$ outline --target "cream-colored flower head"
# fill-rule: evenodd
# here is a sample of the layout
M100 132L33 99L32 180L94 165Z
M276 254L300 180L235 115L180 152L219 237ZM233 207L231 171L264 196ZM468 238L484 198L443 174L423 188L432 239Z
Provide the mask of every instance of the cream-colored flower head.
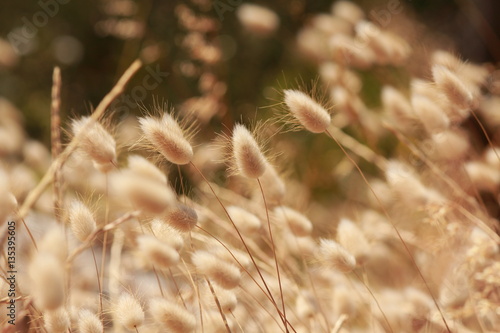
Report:
M331 121L331 117L328 111L321 105L306 94L300 91L289 89L284 91L284 101L291 113L306 130L315 133L321 133L328 129Z
M73 135L79 137L79 148L92 159L96 168L103 172L107 172L111 170L116 166L117 162L116 142L112 135L108 132L102 124L93 120L89 117L83 117L80 119L74 120L72 124L72 129Z
M170 163L181 165L188 164L193 159L193 150L189 140L189 134L172 115L165 111L160 118L149 116L143 117L139 119L141 129L145 140L148 147L158 152L166 158Z
M242 124L238 124L233 128L232 145L233 157L237 172L243 176L249 178L260 178L264 173L268 163L257 142L251 132Z

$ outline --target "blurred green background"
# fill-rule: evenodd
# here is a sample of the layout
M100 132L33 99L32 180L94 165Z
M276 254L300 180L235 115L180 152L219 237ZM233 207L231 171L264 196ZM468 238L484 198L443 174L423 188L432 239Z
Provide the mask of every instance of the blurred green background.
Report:
M154 45L156 49L151 68L159 67L161 71L170 73L167 78L137 102L149 105L155 97L175 105L191 97L199 95L197 77L188 78L178 70L187 57L180 44L187 31L180 29L175 9L182 1L138 1L127 11L110 14L108 6L111 1L97 0L82 1L74 0L59 0L56 13L45 22L39 12L52 1L5 1L0 18L0 36L12 44L16 29L36 20L40 26L29 40L16 40L22 53L15 64L0 66L0 95L7 98L23 111L27 130L30 136L46 143L50 140L49 110L52 68L56 65L61 66L63 79L62 110L63 122L75 115L88 113L110 89L124 70L140 53L144 47ZM230 49L223 60L211 69L228 86L224 101L229 111L225 117L237 120L246 116L254 118L257 107L273 104L271 91L286 82L294 82L298 76L306 83L317 75L315 65L296 52L294 46L296 33L315 13L329 12L332 0L255 1L273 10L280 16L281 25L275 36L264 38L250 36L243 31L234 11L225 12L221 21L211 5L201 12L190 2L184 2L197 12L215 19L219 25L218 32L207 36L212 40L221 39ZM497 61L498 52L491 41L499 27L499 1L477 0L401 0L406 15L424 23L432 33L447 38L455 43L457 51L466 58L476 62ZM103 30L106 23L133 20L144 32L132 38L119 37ZM367 11L384 9L389 2L398 0L378 1L354 1ZM147 73L143 68L128 86L139 85ZM131 107L131 113L140 113L139 107ZM475 11L466 10L472 3Z

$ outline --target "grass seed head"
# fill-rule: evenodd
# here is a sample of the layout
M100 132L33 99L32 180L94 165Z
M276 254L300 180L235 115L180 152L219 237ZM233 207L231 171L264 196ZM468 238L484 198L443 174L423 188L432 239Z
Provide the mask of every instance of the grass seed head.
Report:
M261 226L261 222L259 218L253 214L244 209L240 207L234 206L228 206L227 210L232 219L237 226L239 230L243 233L247 235L251 235L258 231Z
M232 141L233 155L235 164L238 171L242 176L249 178L259 178L264 174L268 163L257 142L249 130L244 125L238 124L233 129Z
M181 232L188 232L192 230L196 225L198 221L198 216L195 210L189 206L179 203L176 206L167 212L164 218L165 222L173 228Z
M193 159L193 150L191 145L186 137L182 128L173 116L166 112L165 112L160 119L148 116L139 119L141 129L145 139L152 147L152 148L160 153L171 163L181 165L187 164Z
M315 133L322 133L327 129L331 121L331 117L326 109L303 92L296 90L284 90L285 96L284 101L292 114L306 130Z
M90 234L94 232L96 228L96 222L92 213L88 207L85 204L78 200L74 200L70 205L69 214L69 219L70 225L74 235L79 241L84 242Z
M102 333L104 329L102 323L96 314L89 310L85 309L79 312L78 327L80 333Z
M171 246L167 244L162 242L155 237L150 235L141 235L137 238L139 254L147 261L157 267L161 269L165 269L177 264L180 258L179 253Z
M150 302L149 307L151 313L155 321L162 327L174 333L186 333L193 332L196 327L196 319L194 315L180 305L164 299L155 299Z
M333 240L327 239L320 239L319 257L321 261L325 265L343 273L349 273L354 269L356 265L356 261L355 257L339 244Z
M102 124L93 120L89 117L84 117L78 120L74 120L72 124L72 129L73 135L80 137L79 146L85 154L89 156L93 161L95 166L102 172L108 172L116 166L117 162L116 142L112 135L106 130Z
M240 284L241 274L237 267L220 259L206 251L196 251L192 256L192 261L199 273L206 275L218 285L225 289L234 289Z
M59 307L59 308L45 312L44 315L44 324L47 331L53 333L66 333L71 326L71 320L69 315L67 311L64 307Z
M434 81L439 89L446 95L449 101L462 110L466 110L470 109L473 103L474 97L470 90L458 76L450 70L444 67L439 65L432 66L432 73Z
M145 317L144 311L139 301L135 297L128 293L121 294L116 302L114 310L119 324L132 331L143 324Z
M300 213L295 210L285 206L279 206L274 209L273 213L273 217L277 224L284 225L288 226L288 227L293 234L299 237L302 237L310 235L313 229L311 221L304 215Z

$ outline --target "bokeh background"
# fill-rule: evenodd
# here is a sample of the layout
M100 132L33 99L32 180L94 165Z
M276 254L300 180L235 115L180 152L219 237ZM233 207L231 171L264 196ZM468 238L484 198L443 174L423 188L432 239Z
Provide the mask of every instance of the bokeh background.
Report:
M52 69L56 65L61 66L63 79L62 112L63 122L76 115L88 113L110 89L127 66L138 56L146 59L150 68L168 72L168 76L145 96L132 98L133 106L126 106L126 112L141 114L138 104L150 106L154 99L168 102L175 106L204 93L200 87L200 74L207 71L213 74L222 85L217 113L206 120L216 127L218 123L229 124L244 117L259 118L260 107L275 103L275 90L299 79L307 83L317 75L317 69L312 61L296 50L296 33L317 13L330 11L331 0L294 0L254 1L275 11L280 19L280 26L274 34L267 36L256 36L246 32L238 19L237 10L243 1L239 0L160 1L100 0L79 1L75 0L42 1L4 1L0 15L0 36L3 40L0 47L0 95L6 97L24 113L27 132L30 136L47 144L51 141L49 113ZM438 46L451 50L474 62L497 62L499 58L498 35L500 28L500 2L492 0L389 0L379 1L359 0L355 2L368 12L382 10L395 1L403 5L404 19L426 27L424 35ZM186 51L185 38L190 32L178 21L184 8L212 19L216 26L203 33L205 40L217 46L221 50L220 60L208 65L195 59ZM30 38L24 38L21 29L26 26L36 21L40 27L29 31ZM128 87L137 86L148 72L143 68ZM220 15L214 6L227 3L231 9ZM39 14L49 8L49 17ZM13 55L9 43L16 49Z

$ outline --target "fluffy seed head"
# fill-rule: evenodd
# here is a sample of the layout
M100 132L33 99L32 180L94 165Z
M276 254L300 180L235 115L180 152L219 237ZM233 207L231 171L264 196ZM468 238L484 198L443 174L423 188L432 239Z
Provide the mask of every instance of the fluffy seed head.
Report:
M165 299L155 299L151 301L149 305L151 313L155 321L163 327L174 333L184 333L193 332L196 327L196 319L194 315L178 304L168 301Z
M237 12L237 17L244 27L251 31L259 34L266 35L270 34L276 31L279 26L280 22L279 17L272 11L264 7L253 4L248 3L244 3L238 7Z
M93 120L89 117L84 117L78 120L74 120L72 124L72 130L74 135L80 137L79 146L93 161L96 167L103 172L107 172L114 168L116 164L116 143L112 135L99 123Z
M86 205L78 200L76 200L71 203L69 214L69 220L73 233L78 240L84 242L87 238L96 228L96 222L92 213Z
M181 232L188 232L192 230L196 226L198 219L197 214L195 210L183 204L178 203L175 207L168 212L164 218L165 222L173 228Z
M175 204L176 200L176 196L170 187L162 182L154 181L150 178L147 178L142 175L128 169L112 175L111 180L112 189L117 196L123 198L131 204L136 209L141 209L155 214L159 214L163 212L169 207Z
M337 242L341 245L354 256L356 260L359 264L363 264L366 260L368 258L370 249L368 241L365 236L362 230L353 222L347 219L341 219L341 220L337 228Z
M303 92L295 90L284 90L285 97L284 101L292 114L300 123L305 128L311 132L316 133L322 133L327 129L331 121L331 116L323 107Z
M432 69L433 78L439 89L447 96L449 101L454 104L459 108L464 110L470 108L473 102L473 95L470 91L458 76L448 69L444 67L439 65L434 65Z
M387 111L388 115L391 119L393 125L404 131L411 130L414 126L417 120L412 108L412 107L404 95L398 90L390 86L385 86L382 90L381 97L384 108Z
M162 269L170 267L178 262L180 257L177 251L171 246L167 244L162 242L155 237L150 235L142 235L137 238L139 253L143 258L149 262L157 267Z
M233 130L232 142L234 162L235 162L238 172L243 176L249 178L260 178L264 173L267 166L267 161L253 136L247 128L241 124L237 124Z
M300 213L295 210L285 206L280 206L275 208L273 212L273 216L277 223L287 225L292 233L299 237L309 236L312 231L312 223L307 217Z
M336 1L332 7L332 13L336 16L348 21L353 24L355 24L360 21L364 18L364 13L362 9L357 5L350 1Z
M154 182L158 182L162 184L167 184L167 179L166 175L153 164L143 157L138 155L130 155L128 158L128 167L132 172L145 178L149 179Z
M207 276L221 287L225 289L231 289L235 288L240 284L241 274L237 267L220 259L213 255L205 251L196 251L192 256L192 261L198 272Z
M115 312L118 322L123 326L129 330L135 330L135 328L141 326L144 321L144 311L141 305L137 299L128 293L122 293L118 299L115 306Z
M333 240L325 239L320 239L320 250L319 254L320 258L324 264L343 273L347 273L353 270L356 265L356 261L355 257L339 244Z
M71 323L70 317L68 313L65 308L61 307L51 311L47 311L44 315L44 325L48 332L57 333L66 333L70 327Z
M174 164L182 165L187 164L193 159L193 150L191 145L184 135L182 128L174 118L169 113L164 113L161 119L147 116L139 119L141 130L143 131L145 139L159 152L169 161Z
M79 312L78 327L80 333L102 333L104 329L102 324L97 315L89 310L85 309Z
M54 256L47 253L38 253L30 264L29 269L30 277L32 279L36 303L40 308L48 310L54 310L62 306L65 298L64 285L64 272L61 264Z
M184 241L180 233L162 220L160 219L154 219L151 223L151 230L155 237L163 243L165 243L173 247L177 251L181 250L184 244Z
M261 225L261 221L258 217L242 208L235 206L228 206L227 210L232 219L237 226L240 231L245 234L250 235L256 232L260 229Z
M419 118L423 124L428 133L432 134L441 132L447 129L450 125L450 121L448 117L444 111L437 105L429 99L423 96L419 95L413 95L411 101L414 110L416 114Z

